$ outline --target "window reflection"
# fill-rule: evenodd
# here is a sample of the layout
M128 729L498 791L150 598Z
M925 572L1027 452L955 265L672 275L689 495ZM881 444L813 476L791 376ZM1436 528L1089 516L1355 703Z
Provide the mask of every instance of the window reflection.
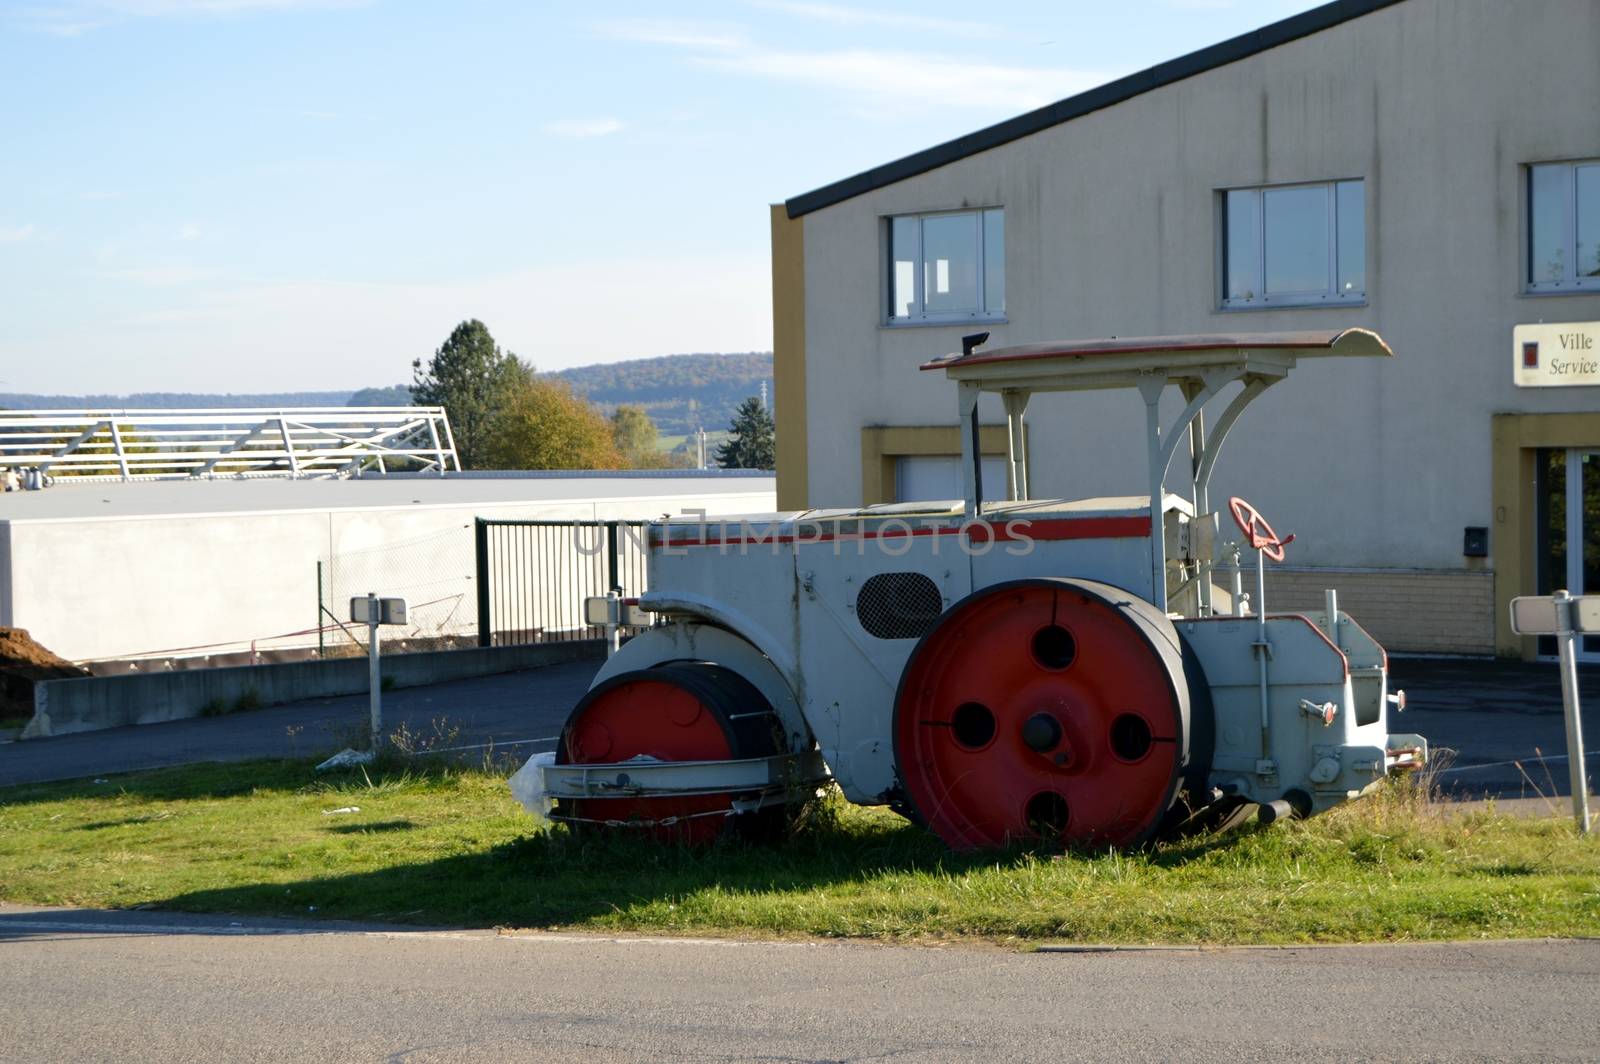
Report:
M1576 168L1576 261L1579 277L1600 279L1600 164Z
M1366 292L1364 183L1360 181L1344 181L1336 186L1337 259L1338 263L1337 291L1340 296L1351 296Z
M927 313L975 313L980 309L978 277L978 217L974 214L932 216L923 220L924 296Z
M1254 190L1233 190L1226 193L1225 207L1227 231L1226 263L1227 279L1226 297L1231 300L1252 300L1258 296L1258 277L1260 270L1260 249L1258 192Z
M908 316L916 302L915 289L917 220L913 218L894 218L891 224L890 248L891 272L891 316Z
M983 247L985 267L985 309L988 314L1000 315L1005 313L1005 290L1004 271L1005 255L1003 211L998 209L984 211L984 238Z
M887 318L892 323L1001 317L1005 308L1005 282L1004 209L991 209L901 216L888 219Z
M1565 166L1536 166L1531 168L1529 185L1530 203L1530 264L1529 279L1531 283L1561 283L1565 278Z
M1299 294L1326 293L1329 288L1329 254L1328 195L1325 187L1269 189L1263 193L1264 255L1265 291L1269 294Z
M1228 190L1223 197L1223 305L1231 307L1285 306L1364 301L1366 293L1364 180L1349 180L1316 184Z

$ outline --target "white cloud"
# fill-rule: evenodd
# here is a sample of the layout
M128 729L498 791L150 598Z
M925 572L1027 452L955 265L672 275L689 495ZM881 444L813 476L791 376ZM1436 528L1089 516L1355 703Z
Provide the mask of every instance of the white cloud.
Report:
M611 117L558 120L547 123L542 127L545 132L552 135L580 139L603 137L623 130L626 126L621 120Z
M863 48L807 50L773 48L753 42L742 31L721 25L661 20L620 20L595 25L603 35L682 50L697 65L743 75L796 83L846 93L856 114L894 117L912 108L967 108L991 111L1027 110L1105 82L1106 73L977 61L969 57L933 53ZM801 0L751 0L756 4L845 25L938 28L947 32L968 32L964 23Z
M866 97L877 106L863 109L892 114L896 106L963 108L1022 112L1105 82L1105 74L1061 69L978 63L950 56L860 49L813 52L788 52L746 49L735 55L696 57L702 65L751 76L794 82Z
M992 24L973 21L949 19L823 3L803 2L799 0L747 0L754 6L796 16L843 26L877 26L895 29L953 34L968 37L993 38L1000 35L999 29Z
M593 25L594 31L605 37L636 42L697 49L734 49L747 45L746 37L739 29L723 24L653 19L605 20Z
M88 31L137 19L154 18L193 18L237 15L256 12L364 7L377 0L34 0L16 6L9 12L9 20L33 30L65 36L74 36Z
M202 235L201 229L195 224L189 223L181 226L176 234L175 239L181 241L193 241L199 239Z
M31 239L35 232L35 228L31 223L11 228L0 228L0 244L20 243Z

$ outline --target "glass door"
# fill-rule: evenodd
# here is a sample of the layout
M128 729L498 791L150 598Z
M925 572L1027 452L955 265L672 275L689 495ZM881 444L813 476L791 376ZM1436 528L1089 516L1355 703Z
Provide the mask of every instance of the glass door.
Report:
M1600 594L1600 450L1569 449L1566 453L1565 478L1566 587L1572 595ZM1584 636L1580 641L1580 660L1600 661L1600 636Z
M1548 595L1563 587L1575 595L1600 595L1600 449L1551 449L1539 450L1536 465L1538 595ZM1579 645L1580 660L1600 663L1600 636L1584 636ZM1540 637L1538 651L1542 656L1555 656L1556 649L1554 637Z

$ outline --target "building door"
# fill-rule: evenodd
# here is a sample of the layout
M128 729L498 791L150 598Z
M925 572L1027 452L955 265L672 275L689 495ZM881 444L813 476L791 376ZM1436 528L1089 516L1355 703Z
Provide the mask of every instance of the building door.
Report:
M963 496L962 468L960 456L926 455L899 456L895 464L895 502L960 501ZM1004 501L1007 497L1007 460L1003 457L985 456L982 461L982 479L984 502Z
M1600 595L1600 449L1555 448L1540 450L1537 464L1540 537L1539 548L1539 594L1548 594L1563 587L1574 595ZM1585 636L1580 642L1580 660L1600 663L1600 636ZM1540 655L1554 655L1556 650L1553 638L1540 639Z

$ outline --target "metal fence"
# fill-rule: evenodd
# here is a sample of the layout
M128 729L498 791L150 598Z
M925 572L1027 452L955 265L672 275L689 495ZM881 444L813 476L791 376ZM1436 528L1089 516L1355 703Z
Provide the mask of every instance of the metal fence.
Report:
M479 518L475 525L476 634L479 647L602 638L604 630L584 623L584 599L602 595L615 588L627 597L635 597L646 589L646 521L587 521L503 520Z

